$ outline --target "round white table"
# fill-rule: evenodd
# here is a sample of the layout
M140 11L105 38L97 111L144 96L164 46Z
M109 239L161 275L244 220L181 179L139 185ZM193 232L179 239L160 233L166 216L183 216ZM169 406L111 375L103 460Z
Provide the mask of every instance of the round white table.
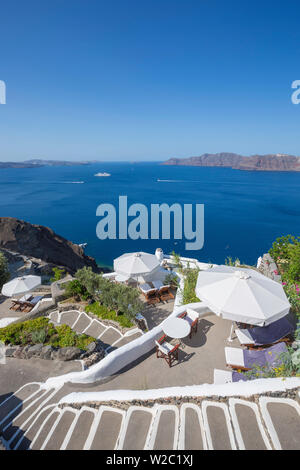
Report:
M178 339L183 338L184 338L189 335L190 331L190 324L185 320L181 318L174 317L169 319L170 320L166 320L163 326L163 330L166 335L172 338Z

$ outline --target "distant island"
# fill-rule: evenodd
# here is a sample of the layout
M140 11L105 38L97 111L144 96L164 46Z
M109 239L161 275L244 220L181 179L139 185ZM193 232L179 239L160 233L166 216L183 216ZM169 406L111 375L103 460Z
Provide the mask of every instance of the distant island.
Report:
M273 154L244 156L233 153L227 153L222 153L211 154L207 153L200 156L196 156L187 158L172 158L161 164L166 165L189 166L214 167L227 167L238 170L259 171L287 171L300 172L300 157L291 155L281 154Z
M87 162L81 161L76 162L70 161L51 160L35 159L25 161L21 162L0 162L0 169L11 168L37 168L47 166L66 166L87 165L93 162L91 162L85 161Z

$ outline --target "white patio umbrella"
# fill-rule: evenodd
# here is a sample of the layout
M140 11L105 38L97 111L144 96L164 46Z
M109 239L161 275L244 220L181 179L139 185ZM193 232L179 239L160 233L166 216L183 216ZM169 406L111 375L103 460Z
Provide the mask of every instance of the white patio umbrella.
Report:
M4 296L11 297L11 296L23 294L33 289L41 284L41 276L28 275L27 276L19 277L15 278L7 283L3 285L1 292Z
M114 260L114 271L118 274L126 276L133 278L137 278L150 273L158 269L160 265L159 261L156 256L148 253L142 252L138 252L134 253L126 253L119 257Z
M243 323L261 326L266 326L283 317L289 313L290 305L283 288L281 284L261 274L254 270L245 268L237 268L225 266L218 266L199 273L196 288L196 295L216 314L222 318Z
M122 274L117 274L115 278L116 281L119 282L125 282L129 280L131 278L128 276L126 276Z

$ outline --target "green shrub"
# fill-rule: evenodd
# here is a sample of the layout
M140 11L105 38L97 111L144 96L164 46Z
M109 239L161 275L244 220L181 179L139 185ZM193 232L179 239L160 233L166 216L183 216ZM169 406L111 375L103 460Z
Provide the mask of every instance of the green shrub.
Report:
M181 273L183 269L183 266L181 262L181 258L180 254L176 254L175 251L172 251L171 256L172 256L172 260L179 272Z
M84 268L76 271L76 278L80 285L84 287L90 296L94 298L97 302L105 307L107 312L114 311L116 315L122 315L132 319L138 313L143 309L143 304L140 298L140 292L136 289L123 284L114 283L100 275L93 272L91 268ZM121 321L124 322L123 318Z
M234 261L232 257L228 256L227 257L225 260L225 265L234 267L241 266L241 262L240 262L239 258L236 258Z
M36 330L31 333L31 339L32 343L36 344L45 343L47 336L47 329L45 328L37 330Z
M58 348L59 347L68 347L75 346L76 342L76 332L71 329L68 325L64 324L56 327L56 329L58 336L56 340L53 345L56 344Z
M197 282L198 275L201 269L197 268L192 268L186 267L188 268L183 269L184 285L184 287L182 291L182 305L189 304L187 303L199 302L200 300L196 295L195 290Z
M54 276L51 278L51 282L59 281L60 280L64 277L65 273L65 270L55 267L54 267L52 271L53 271Z
M77 270L75 276L81 286L83 286L90 295L90 296L95 297L97 298L98 292L100 289L101 291L101 286L105 280L100 274L97 274L93 272L91 267L84 267L84 268Z
M300 245L300 237L296 237L292 235L286 235L276 239L269 252L272 257L277 264L279 273L283 281L282 283L291 306L292 310L300 318Z
M300 281L300 237L296 237L291 235L281 237L277 238L269 251L270 254L276 263L277 265L283 280L285 281L296 282Z
M186 304L200 301L196 295L195 291L198 275L200 268L190 268L189 263L186 268L184 268L179 254L176 254L174 251L170 254L172 255L172 259L179 273L183 276L184 280L184 287L181 292L182 296L182 305ZM173 276L171 272L166 278L169 276ZM179 283L177 279L177 284L179 287ZM171 281L174 280L170 278Z
M115 321L119 323L121 327L127 328L131 328L134 324L126 315L122 314L117 315L117 313L113 310L109 310L106 306L102 305L101 305L97 302L94 303L90 305L88 305L85 309L85 311L89 313L89 312L92 313L101 319L106 320L111 320Z
M293 376L300 377L300 348L295 350L291 347L287 347L287 351L283 352L278 356L277 365L275 366L269 365L262 367L256 365L249 371L243 373L251 379L261 378L278 377L289 377ZM298 322L295 333L295 341L300 342L300 322Z
M170 285L176 288L180 287L179 286L179 282L178 278L175 273L168 273L165 278L163 284L166 285Z
M84 334L79 334L81 335L77 335L76 342L76 347L83 350L86 350L89 344L90 344L95 340L92 338Z
M45 317L39 317L39 318L15 324L12 324L0 329L0 340L6 344L10 343L15 345L38 344L38 343L49 344L55 347L65 347L74 346L84 350L86 350L89 344L94 341L94 338L86 335L79 335L68 326L64 324L56 327L51 323L49 323L49 319Z
M86 288L82 285L78 279L75 279L66 284L65 293L68 298L71 297L75 297L75 299L81 300L79 299L86 300L89 296L89 294Z
M300 317L300 286L290 281L286 281L288 282L283 282L283 286L286 293L288 299L291 305L291 308L297 317Z
M290 377L295 376L300 377L300 365L295 359L295 352L292 348L288 348L288 351L283 353L278 356L278 365L274 366L270 365L264 366L263 367L255 365L253 367L250 371L244 372L245 375L251 379L262 378ZM300 351L298 350L296 351L297 355Z

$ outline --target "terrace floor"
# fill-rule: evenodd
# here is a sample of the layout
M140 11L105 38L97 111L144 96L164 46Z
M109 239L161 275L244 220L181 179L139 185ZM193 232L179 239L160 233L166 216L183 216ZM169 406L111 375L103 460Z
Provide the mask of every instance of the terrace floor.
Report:
M12 306L12 300L13 299L2 296L0 296L0 325L2 320L5 318L20 318L22 317L27 313L23 311L17 311L9 308ZM30 292L33 296L40 295L44 295L48 293L49 292L42 291L42 292L37 289L31 292ZM22 295L17 295L19 296L15 296L12 298L18 299L22 297Z
M5 318L19 318L25 315L25 312L18 311L12 310L9 308L12 306L12 302L10 298L5 297L1 297L0 300L0 321L4 319Z
M173 312L174 306L174 300L170 300L166 302L162 302L152 305L147 305L145 302L145 307L142 313L146 319L148 326L149 330L157 326L164 320Z
M226 340L230 334L231 322L223 319L213 314L208 314L199 321L198 331L191 339L187 338L182 340L183 347L180 347L179 356L179 361L174 363L170 369L164 358L157 359L154 350L150 353L134 363L130 365L110 380L105 383L99 384L93 384L93 391L97 391L117 389L138 389L142 390L176 386L195 385L207 383L213 383L213 378L214 368L226 370L225 356L224 347L229 346L236 347L240 345L237 339L230 343ZM71 389L86 389L88 391L89 386L74 384L66 384Z

